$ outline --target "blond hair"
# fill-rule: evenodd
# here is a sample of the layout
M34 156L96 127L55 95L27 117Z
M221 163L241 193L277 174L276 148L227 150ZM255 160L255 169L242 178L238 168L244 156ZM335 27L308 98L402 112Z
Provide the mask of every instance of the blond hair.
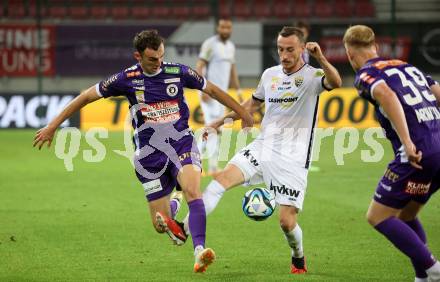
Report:
M344 35L343 39L343 43L348 45L349 46L358 48L362 48L369 47L375 44L375 35L373 31L370 27L363 25L354 25L347 29Z

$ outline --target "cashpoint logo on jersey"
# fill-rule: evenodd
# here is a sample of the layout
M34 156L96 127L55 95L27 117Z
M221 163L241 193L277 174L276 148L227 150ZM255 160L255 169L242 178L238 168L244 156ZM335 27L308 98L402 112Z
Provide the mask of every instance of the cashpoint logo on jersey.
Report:
M279 98L269 98L269 102L272 103L279 103L282 105L280 105L282 109L287 109L291 107L298 99L298 97L295 97L294 93L289 92L284 94Z

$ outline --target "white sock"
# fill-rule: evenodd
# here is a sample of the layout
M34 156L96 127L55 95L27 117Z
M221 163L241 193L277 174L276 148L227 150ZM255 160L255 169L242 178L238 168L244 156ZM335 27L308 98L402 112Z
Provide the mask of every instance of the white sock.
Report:
M440 263L438 260L433 266L425 270L428 275L429 279L431 279L433 281L440 281Z
M197 146L199 151L202 156L203 156L204 152L206 149L206 141L202 140L197 140Z
M428 282L428 279L426 278L421 278L415 277L415 278L414 282Z
M303 250L302 239L302 230L298 224L296 224L295 228L288 232L284 232L285 236L286 239L288 243L292 250L292 257L300 258L304 256Z
M212 180L208 185L206 189L204 190L202 198L205 206L206 214L207 215L211 213L215 208L226 190L225 189L220 183L215 180Z
M205 207L206 215L210 214L215 208L226 190L225 189L220 183L215 180L212 180L204 191L202 197ZM186 234L189 234L188 215L183 219L184 228Z
M202 245L197 245L194 250L194 255L195 257L201 252L205 249L204 248Z

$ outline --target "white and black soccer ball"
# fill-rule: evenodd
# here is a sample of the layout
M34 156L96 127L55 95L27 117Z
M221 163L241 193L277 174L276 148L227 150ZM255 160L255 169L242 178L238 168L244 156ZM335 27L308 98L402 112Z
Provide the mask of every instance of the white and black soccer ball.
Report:
M255 188L246 192L243 198L242 203L242 208L245 215L251 219L257 221L261 221L266 219L272 215L276 207L275 198L274 194L265 188Z

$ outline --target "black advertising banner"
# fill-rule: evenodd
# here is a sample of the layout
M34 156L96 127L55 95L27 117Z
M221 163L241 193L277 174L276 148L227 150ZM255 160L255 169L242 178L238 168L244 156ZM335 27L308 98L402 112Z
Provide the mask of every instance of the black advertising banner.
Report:
M420 68L427 73L434 72L438 72L440 68L440 23L435 22L429 23L400 23L395 26L395 33L392 25L388 23L367 24L375 31L376 37L379 47L379 55L386 58L397 58L408 62ZM343 24L315 24L311 25L312 30L308 41L315 41L319 43L325 55L330 62L335 65L341 73L351 73L353 72L348 62L342 40L345 31L351 24L345 23ZM279 63L276 46L276 38L283 25L263 25L263 43L265 47L263 53L263 63L265 69ZM395 54L393 54L393 45L395 45ZM317 66L316 62L312 61L311 64ZM393 38L397 39L393 44Z
M43 127L57 115L68 103L74 99L77 94L78 93L72 94L65 93L61 94L50 93L42 95L37 95L37 93L18 93L13 94L7 93L0 93L0 129L9 128L38 128ZM66 127L70 126L79 127L80 121L80 114L76 113L69 119L64 122L61 126Z
M105 73L109 74L117 72L124 68L132 65L137 62L133 56L134 48L132 44L135 34L146 29L157 29L163 37L167 38L179 27L175 25L73 25L61 25L56 27L57 35L57 41L55 54L56 68L57 75L66 76L86 76L90 75L101 76Z

